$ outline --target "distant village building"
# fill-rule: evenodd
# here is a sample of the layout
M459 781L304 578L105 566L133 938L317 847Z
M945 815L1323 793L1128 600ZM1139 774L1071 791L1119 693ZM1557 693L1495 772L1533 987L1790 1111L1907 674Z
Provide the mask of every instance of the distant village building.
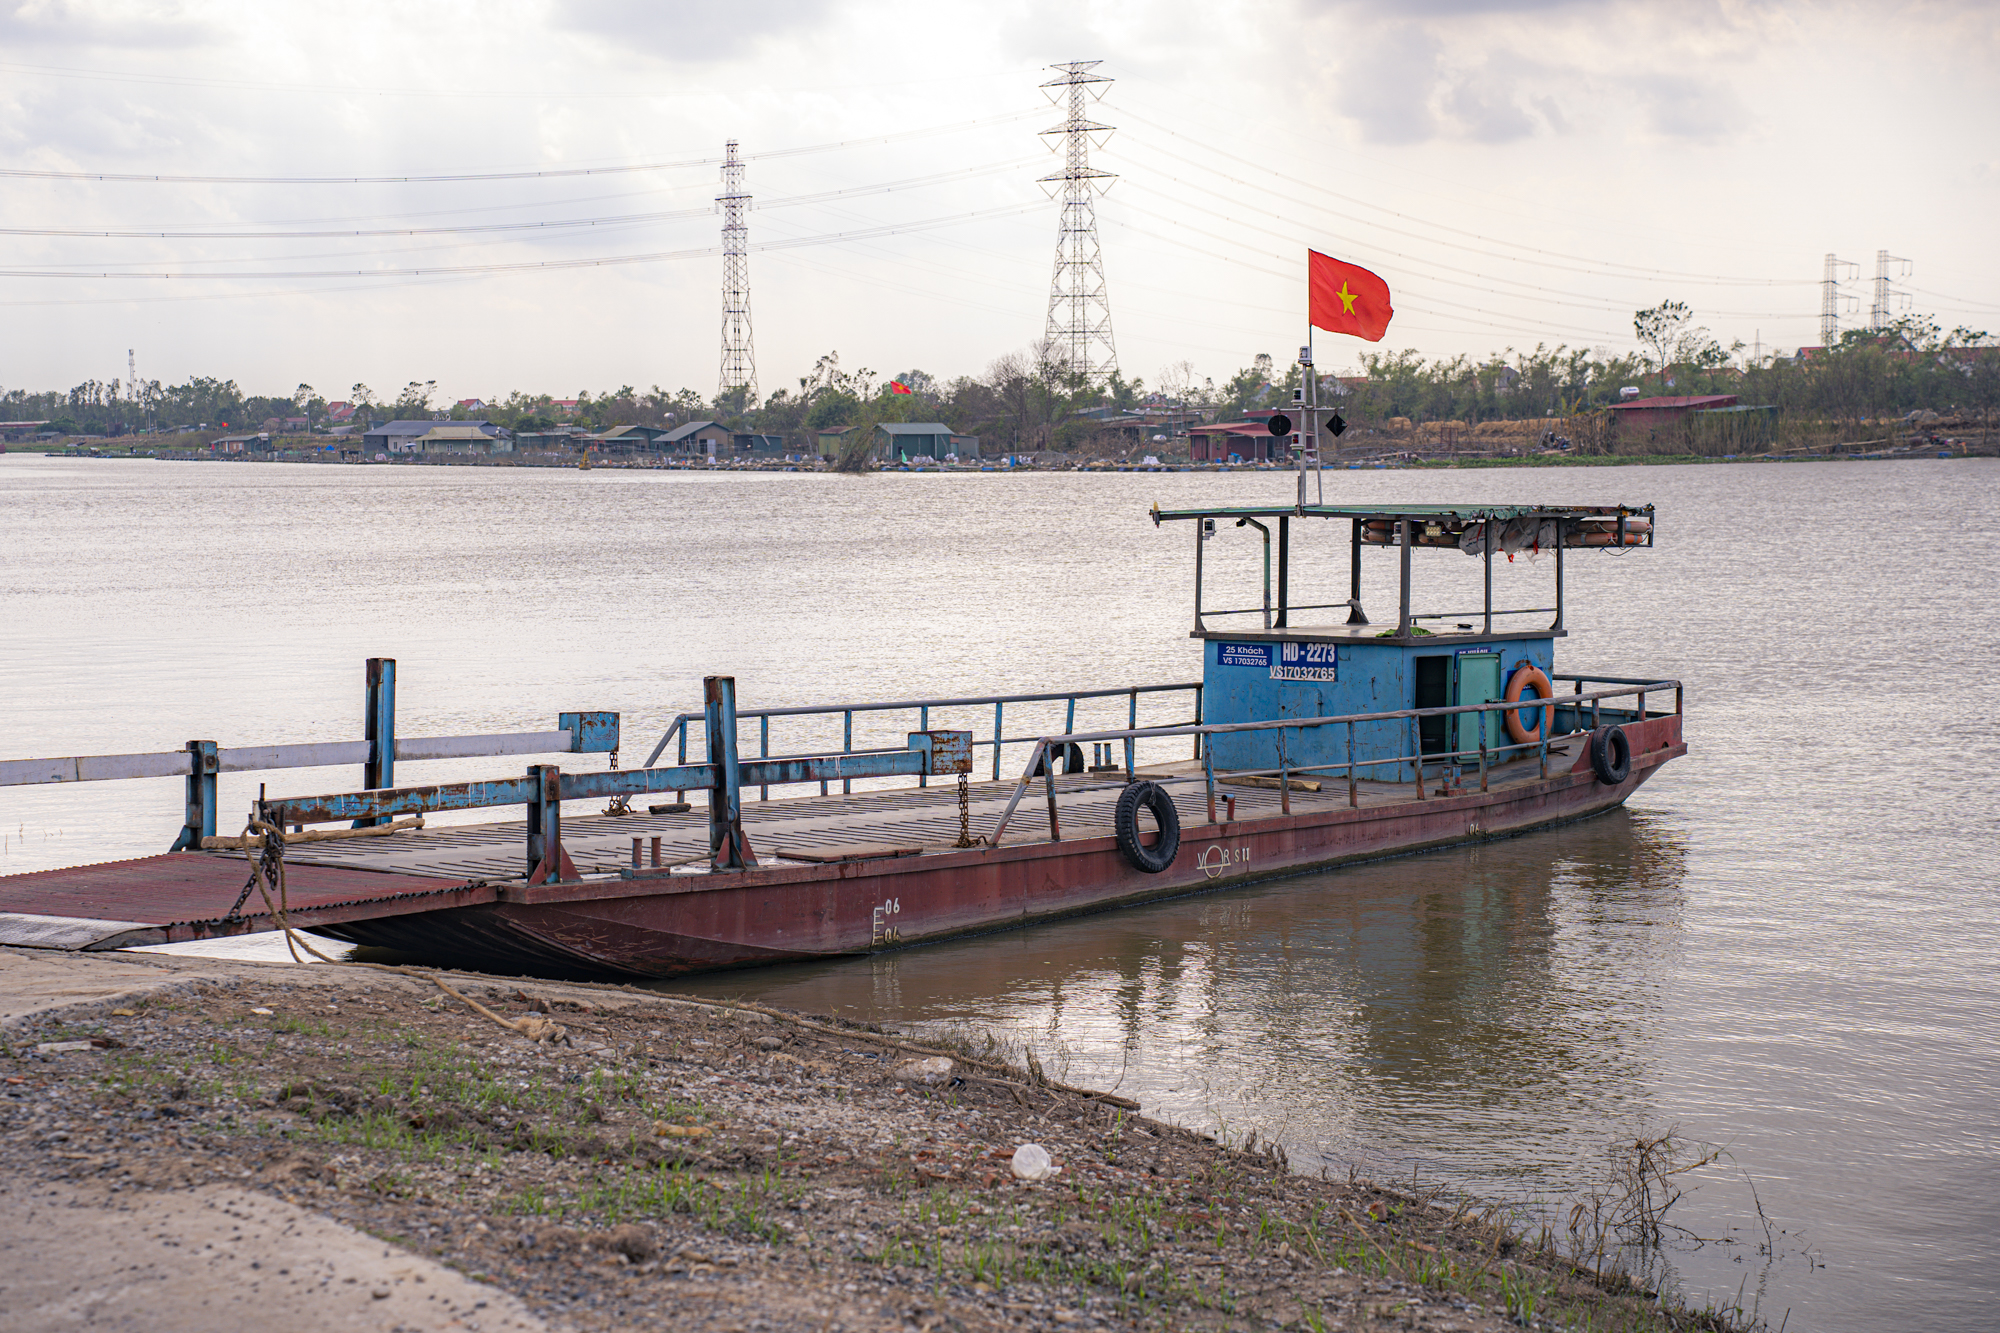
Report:
M1289 459L1289 437L1272 436L1268 430L1269 415L1260 420L1194 426L1189 430L1190 458L1192 462L1229 462L1232 457L1243 462L1285 461Z
M501 430L489 431L480 424L468 423L436 423L429 431L408 441L406 447L408 452L439 453L500 453L512 451L513 441L508 432Z
M1740 405L1738 395L1716 394L1636 399L1610 406L1614 437L1628 442L1642 437L1654 441L1665 435L1677 441L1676 449L1684 447L1700 453L1753 452L1768 446L1775 436L1778 410L1775 406Z
M211 442L209 447L213 452L226 454L269 451L270 447L270 437L268 433L255 433L220 437Z
M715 421L698 421L688 423L668 432L663 438L663 442L672 452L725 458L733 456L735 447L732 433Z
M850 425L820 429L817 433L817 451L822 458L837 458L848 440L860 427Z
M922 457L942 459L952 452L953 433L943 423L880 423L875 428L874 455L882 461L902 461Z
M1610 406L1615 427L1621 434L1680 426L1692 413L1734 406L1740 402L1738 395L1693 395L1668 397L1634 398Z
M503 428L489 421L446 423L430 420L394 420L372 428L363 436L365 448L379 452L412 452L412 442L441 424L447 424L477 428L490 437L496 437L504 433Z
M670 428L645 425L620 425L595 434L582 437L582 442L606 452L626 454L647 452L667 447L661 443L673 433Z
M569 449L578 446L583 440L584 432L574 427L559 426L546 431L530 432L515 432L514 445L516 452L545 452Z
M737 455L770 456L781 456L787 453L785 435L772 433L737 432L732 434L732 444Z

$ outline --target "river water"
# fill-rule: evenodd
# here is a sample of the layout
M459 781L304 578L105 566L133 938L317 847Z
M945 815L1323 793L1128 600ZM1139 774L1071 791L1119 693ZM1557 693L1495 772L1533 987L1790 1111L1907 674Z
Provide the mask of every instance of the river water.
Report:
M2000 870L2000 613L2000 476L1989 461L1327 474L1328 500L1646 502L1661 506L1657 549L1573 559L1561 669L1684 679L1689 749L1616 814L1542 834L864 959L715 976L676 985L892 1022L981 1026L1033 1046L1075 1081L1118 1088L1177 1121L1284 1141L1295 1166L1363 1171L1556 1209L1602 1182L1612 1141L1668 1130L1727 1153L1697 1173L1669 1218L1706 1240L1665 1255L1685 1296L1755 1306L1774 1328L1986 1330L2000 1285ZM1289 479L1256 475L754 476L0 459L1 758L358 737L362 658L396 656L404 735L546 728L560 709L620 709L631 749L697 698L702 674L734 673L746 706L1193 680L1188 532L1147 522L1147 505L1283 500ZM0 791L0 874L161 851L180 820L177 781ZM1477 563L1443 553L1419 564L1420 604L1475 605ZM1344 597L1344 545L1300 539L1302 600ZM1255 548L1226 530L1211 548L1213 576L1256 602ZM1550 569L1524 560L1500 571L1502 605L1545 605ZM276 791L340 790L352 773L263 774ZM405 781L512 771L505 760L413 766ZM1394 601L1384 554L1364 592L1378 620ZM224 780L226 812L254 794L249 776Z

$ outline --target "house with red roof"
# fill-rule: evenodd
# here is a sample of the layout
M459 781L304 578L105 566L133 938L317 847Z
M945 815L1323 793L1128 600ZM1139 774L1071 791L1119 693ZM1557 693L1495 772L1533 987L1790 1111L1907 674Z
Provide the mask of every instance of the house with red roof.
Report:
M1731 394L1713 394L1638 398L1611 405L1608 410L1613 414L1614 427L1620 432L1644 431L1675 427L1686 421L1692 413L1737 406L1740 396Z

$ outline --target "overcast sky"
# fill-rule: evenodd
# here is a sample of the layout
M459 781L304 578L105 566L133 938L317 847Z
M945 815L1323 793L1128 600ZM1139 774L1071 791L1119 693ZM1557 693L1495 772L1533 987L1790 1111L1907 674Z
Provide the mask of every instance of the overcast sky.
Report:
M358 380L391 398L407 379L436 380L445 398L656 385L716 392L720 310L716 161L732 136L747 154L753 248L750 264L759 387L792 386L825 351L880 372L974 373L1043 331L1058 212L1036 180L1058 166L1038 133L1060 119L1039 88L1054 61L1097 58L1113 81L1095 114L1116 129L1092 162L1118 175L1097 211L1121 369L1150 382L1183 358L1219 381L1263 351L1287 361L1303 339L1306 245L1374 268L1393 287L1398 313L1381 347L1441 356L1561 343L1628 351L1636 307L1681 298L1721 339L1787 349L1815 341L1825 253L1860 264L1849 325L1864 321L1878 249L1909 261L1908 302L1944 324L2000 329L2000 261L1989 238L2000 197L2000 28L1991 3L1605 3L1517 0L904 4L825 0L464 0L460 3L0 0L0 170L287 179L265 184L0 178L0 388L55 388L124 374L129 346L143 378L227 377L254 392L286 392L303 379L336 399ZM664 169L428 183L312 184L298 178L546 172L659 165ZM1320 365L1352 368L1369 345L1320 334ZM33 234L55 232L226 232L221 238ZM408 232L424 235L246 236L242 232ZM504 268L597 259L632 261L592 267Z

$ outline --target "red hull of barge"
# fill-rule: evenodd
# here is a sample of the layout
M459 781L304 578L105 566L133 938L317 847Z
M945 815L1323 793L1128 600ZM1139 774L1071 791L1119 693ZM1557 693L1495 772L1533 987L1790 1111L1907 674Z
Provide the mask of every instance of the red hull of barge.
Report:
M1583 755L1571 771L1430 800L1348 808L1346 804L1214 825L1183 796L1181 849L1171 867L1156 876L1133 869L1108 836L709 875L499 886L491 903L324 924L314 928L348 941L481 969L612 971L658 977L704 970L860 954L1363 861L1499 838L1588 817L1620 805L1662 764L1685 753L1678 714L1626 724L1633 754L1629 777L1616 786L1599 783Z

